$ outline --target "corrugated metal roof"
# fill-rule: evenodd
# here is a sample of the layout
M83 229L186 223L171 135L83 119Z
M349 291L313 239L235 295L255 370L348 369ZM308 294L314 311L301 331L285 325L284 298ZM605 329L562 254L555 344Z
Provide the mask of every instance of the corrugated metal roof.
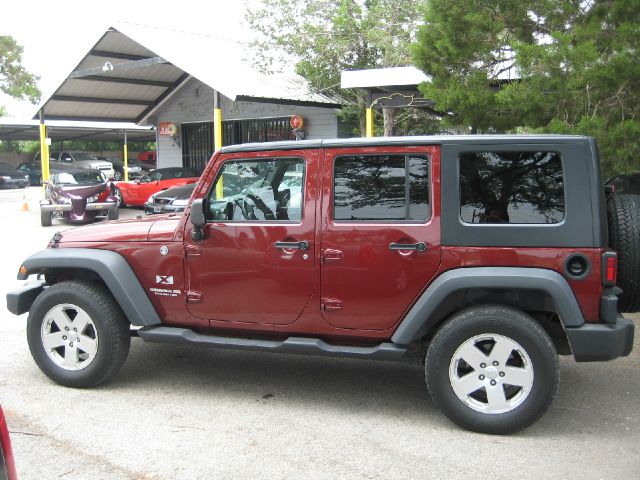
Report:
M108 141L121 141L123 137L123 131L126 130L129 142L139 141L148 142L156 141L156 130L151 127L140 126L130 123L73 122L69 121L47 121L47 136L53 140L78 140L89 141L93 140ZM3 117L0 121L0 140L38 140L40 126L37 120L22 120Z
M275 101L280 103L305 104L336 108L343 102L340 98L310 91L307 80L295 74L265 75L255 70L245 59L249 56L243 44L218 37L125 23L109 29L80 62L75 69L58 88L38 109L44 108L45 118L83 120L126 121L142 124L159 105L190 78L194 77L231 100Z

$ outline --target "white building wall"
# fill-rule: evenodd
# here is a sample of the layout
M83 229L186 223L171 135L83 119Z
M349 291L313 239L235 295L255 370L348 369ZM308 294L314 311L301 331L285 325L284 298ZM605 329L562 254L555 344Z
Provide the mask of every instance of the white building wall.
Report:
M305 122L304 128L307 132L307 139L336 138L338 133L337 109L252 102L234 102L222 96L222 111L223 121L287 116L295 114L302 116ZM178 126L183 123L213 121L213 106L214 90L195 79L192 79L169 100L156 114L154 123L158 126L159 122L172 122ZM157 166L161 168L182 165L182 151L179 141L179 133L176 139L163 135L158 135L157 156Z

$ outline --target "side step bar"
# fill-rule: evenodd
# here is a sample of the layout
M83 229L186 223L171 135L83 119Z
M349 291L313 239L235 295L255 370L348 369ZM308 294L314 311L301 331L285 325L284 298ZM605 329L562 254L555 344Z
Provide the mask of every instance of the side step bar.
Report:
M284 353L317 355L341 357L351 357L386 360L400 360L408 349L392 343L382 343L372 347L364 347L333 345L316 338L290 337L282 341L250 339L199 334L190 329L162 326L148 326L137 330L137 335L146 341L152 342L186 344L198 345L222 348Z

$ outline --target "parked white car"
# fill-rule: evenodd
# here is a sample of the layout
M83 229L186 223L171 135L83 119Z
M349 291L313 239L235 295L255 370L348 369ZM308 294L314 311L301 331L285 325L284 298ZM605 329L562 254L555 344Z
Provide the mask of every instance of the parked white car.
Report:
M50 153L50 169L65 169L65 167L100 170L108 179L114 178L114 168L112 163L107 161L97 159L95 156L86 152L76 151L55 151ZM40 163L40 155L38 152L33 160Z

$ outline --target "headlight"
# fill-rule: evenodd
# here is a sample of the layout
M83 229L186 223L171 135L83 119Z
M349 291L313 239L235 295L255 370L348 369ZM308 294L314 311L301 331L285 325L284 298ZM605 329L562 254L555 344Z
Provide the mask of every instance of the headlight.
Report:
M9 176L0 176L0 181L9 181L11 177Z
M174 206L179 207L186 207L188 203L189 199L177 199L170 203Z
M88 198L87 201L89 203L93 203L98 201L99 195L95 195L93 196Z
M147 203L154 203L155 199L155 194L153 194L148 198Z
M29 175L25 175L24 177L26 181L29 181Z

